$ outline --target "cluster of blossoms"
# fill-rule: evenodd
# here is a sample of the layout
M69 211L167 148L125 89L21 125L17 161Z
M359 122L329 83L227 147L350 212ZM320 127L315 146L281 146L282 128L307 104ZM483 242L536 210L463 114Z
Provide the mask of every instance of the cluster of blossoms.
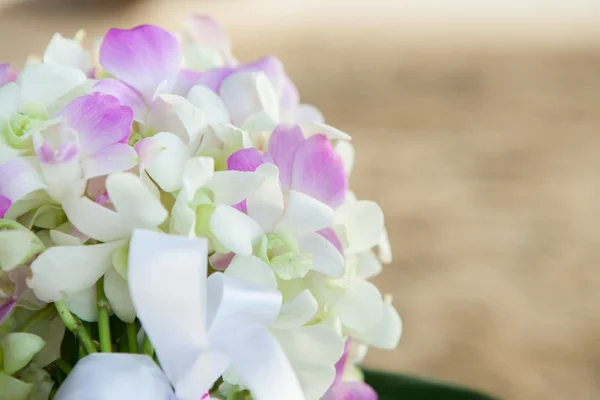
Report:
M196 15L178 35L148 24L130 30L110 29L91 54L82 48L82 33L71 39L55 34L41 59L31 61L16 75L5 65L0 66L0 399L15 400L144 399L148 400L255 399L261 400L376 399L376 393L362 381L357 367L368 346L390 349L398 345L402 321L391 304L367 279L377 274L391 258L382 212L376 203L357 199L347 188L354 152L348 135L326 124L316 107L300 103L298 93L278 60L269 56L248 64L236 62L223 29L210 17Z

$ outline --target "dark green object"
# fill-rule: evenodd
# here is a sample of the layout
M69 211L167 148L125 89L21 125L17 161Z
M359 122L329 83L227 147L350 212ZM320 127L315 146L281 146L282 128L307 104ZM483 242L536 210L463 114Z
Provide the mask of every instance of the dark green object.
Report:
M378 371L366 370L364 372L365 381L374 388L378 395L380 400L494 400L494 397L468 389L463 388L445 383L425 380L420 378Z

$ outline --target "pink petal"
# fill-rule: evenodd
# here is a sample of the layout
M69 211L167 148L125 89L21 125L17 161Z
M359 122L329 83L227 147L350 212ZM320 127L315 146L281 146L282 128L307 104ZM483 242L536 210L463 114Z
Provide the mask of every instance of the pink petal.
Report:
M210 266L214 269L220 271L224 271L228 267L235 255L234 253L223 254L215 253L209 257Z
M254 148L246 148L238 151L231 155L227 160L227 164L228 170L245 171L254 171L263 163L263 159L261 154Z
M347 362L351 345L351 340L347 339L344 346L344 351L340 359L335 365L336 377L331 387L337 387L341 382L347 366Z
M186 97L191 88L196 85L199 79L202 72L192 70L188 69L181 69L175 83L172 93L181 96Z
M116 97L98 92L94 92L88 95L80 97L66 105L60 114L63 118L63 127L69 127L77 133L80 145L81 155L85 157L95 153L107 146L120 142L124 142L128 139L133 121L133 112L129 107L121 105Z
M151 99L160 83L165 81L174 83L176 77L179 72L181 57L181 51L180 46L175 36L163 29L152 25L142 25L130 30L112 29L106 34L100 49L100 63L107 72L138 90L148 99Z
M244 199L243 201L232 206L232 207L245 214L248 214L247 203L246 199L245 201Z
M216 50L221 51L227 54L231 53L231 46L230 41L223 27L214 19L208 15L200 14L194 14L187 20L187 31L193 41L194 44L207 47Z
M377 400L378 396L376 392L369 385L364 382L358 381L352 381L350 382L343 382L337 392L335 399L338 400Z
M235 69L228 67L223 67L219 68L214 68L199 74L196 84L202 85L207 87L212 90L218 93L222 83L226 78L236 71Z
M300 144L305 141L303 133L298 125L293 125L279 124L273 132L269 142L269 154L272 158L274 163L279 169L279 178L282 190L284 193L290 190L292 179L292 169L294 161L294 155Z
M98 82L94 87L94 91L104 93L116 97L122 105L129 107L133 110L135 121L144 121L148 112L148 106L145 102L141 94L134 89L123 82L118 80L108 78L110 79L104 79Z
M295 154L292 173L292 184L291 188L298 191L306 194L334 208L342 204L345 198L347 187L347 180L341 158L333 149L329 140L324 135L316 134L300 144Z
M283 91L287 76L285 74L283 65L281 61L275 57L270 56L266 56L254 62L245 65L238 69L241 71L261 71L265 73L275 88L276 93L281 94Z
M17 77L16 73L10 70L10 68L9 64L0 64L0 87L6 85L7 83L15 81Z
M11 298L3 304L0 305L0 325L1 325L3 321L17 305L17 299L13 298Z
M9 209L12 203L10 199L4 196L0 195L0 218L3 218L6 213Z
M16 202L26 195L32 192L46 187L42 180L41 175L37 161L34 157L20 157L8 161L0 165L0 196L7 198L12 202Z
M140 168L145 170L148 166L152 165L158 156L164 149L155 137L148 137L150 138L145 138L136 143L134 147L139 157L140 163Z
M55 149L50 142L42 139L40 143L35 143L35 152L41 164L56 164L73 161L79 153L77 144L73 142L60 143Z
M82 165L84 176L86 179L108 175L112 173L125 171L129 170L138 164L138 157L135 149L126 144L116 143L102 149L83 160Z
M332 228L326 228L316 232L325 238L334 245L339 252L343 255L344 254L343 247L340 240L335 232Z

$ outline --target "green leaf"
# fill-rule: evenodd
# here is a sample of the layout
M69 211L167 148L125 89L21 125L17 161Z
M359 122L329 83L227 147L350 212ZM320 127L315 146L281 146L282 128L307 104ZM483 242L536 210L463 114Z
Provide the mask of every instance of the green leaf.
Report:
M486 394L480 393L473 390L460 387L445 383L425 380L420 378L378 371L364 370L365 381L375 389L379 396L379 400L401 400L405 399L414 400L493 400L494 398Z

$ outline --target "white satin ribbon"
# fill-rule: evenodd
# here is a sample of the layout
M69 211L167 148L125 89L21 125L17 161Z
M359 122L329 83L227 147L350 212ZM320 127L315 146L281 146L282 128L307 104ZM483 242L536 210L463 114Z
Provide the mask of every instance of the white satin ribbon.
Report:
M252 284L217 273L212 274L207 280L207 245L205 240L165 235L154 232L139 230L134 232L130 245L128 275L130 293L142 326L152 342L164 372L174 387L178 400L198 400L232 364L245 385L257 400L304 400L303 392L288 360L276 339L266 329L277 317L282 301L280 292L261 288Z
M166 377L150 357L145 355L106 353L95 353L80 360L56 393L54 400L130 400L134 399L155 400L176 400L175 395Z

